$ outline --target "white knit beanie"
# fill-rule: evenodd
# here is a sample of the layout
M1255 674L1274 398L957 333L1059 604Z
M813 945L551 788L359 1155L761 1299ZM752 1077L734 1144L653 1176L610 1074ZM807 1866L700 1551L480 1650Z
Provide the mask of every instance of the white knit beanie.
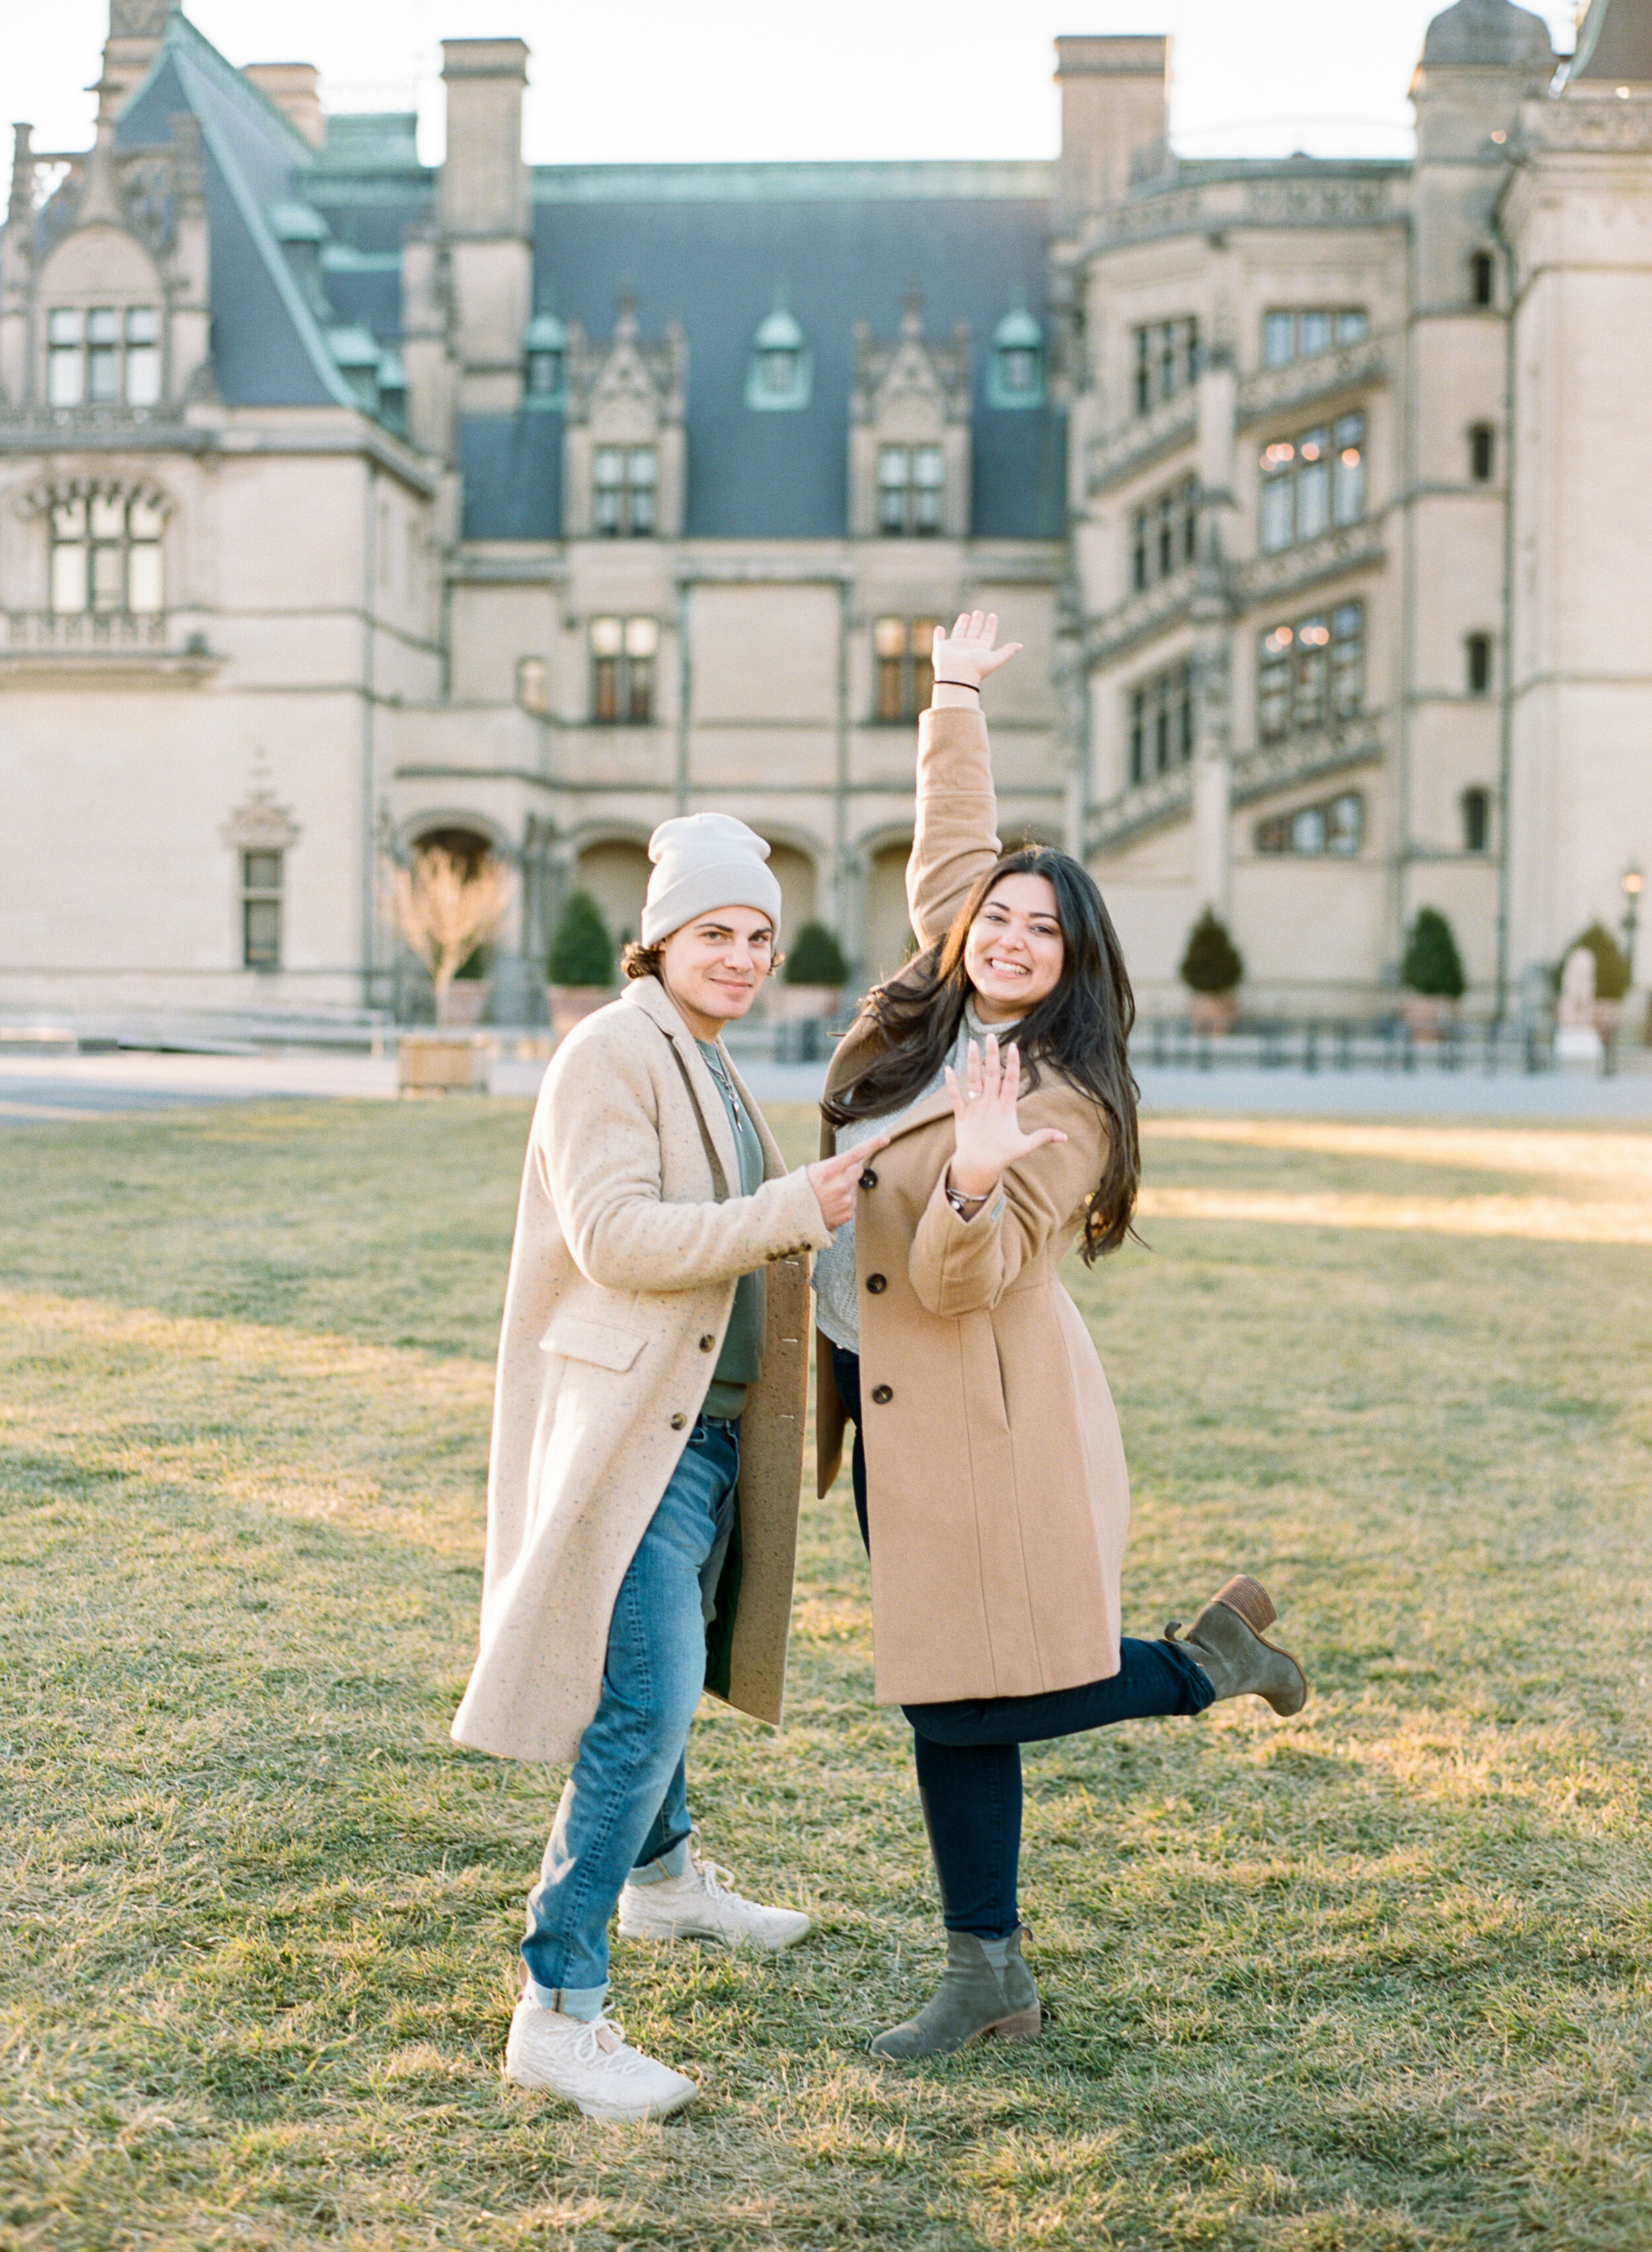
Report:
M720 907L744 906L769 914L778 934L781 894L778 880L767 864L771 846L739 819L716 812L671 818L658 827L649 842L649 857L654 864L642 917L642 944L654 945L699 915Z

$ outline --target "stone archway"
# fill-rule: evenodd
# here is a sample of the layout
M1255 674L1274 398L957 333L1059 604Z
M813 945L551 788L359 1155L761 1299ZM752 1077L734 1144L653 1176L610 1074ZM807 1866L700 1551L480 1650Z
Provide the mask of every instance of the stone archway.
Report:
M870 984L893 974L906 958L913 947L906 893L906 872L911 851L910 838L885 844L870 857L865 880L864 949L866 983Z

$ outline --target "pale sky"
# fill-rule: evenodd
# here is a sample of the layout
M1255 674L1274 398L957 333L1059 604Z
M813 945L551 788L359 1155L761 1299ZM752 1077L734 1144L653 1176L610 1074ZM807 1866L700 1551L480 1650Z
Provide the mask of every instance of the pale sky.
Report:
M760 0L192 0L188 15L233 62L302 59L318 64L329 108L418 108L425 158L441 153L441 38L517 34L531 48L525 152L532 162L676 161L1052 156L1059 140L1052 42L1059 33L1168 32L1173 36L1172 142L1187 155L1288 153L1408 155L1412 142L1406 91L1433 0L836 0L829 11ZM87 145L108 0L4 0L3 122L28 120L40 150ZM1572 0L1540 7L1561 50L1572 45Z

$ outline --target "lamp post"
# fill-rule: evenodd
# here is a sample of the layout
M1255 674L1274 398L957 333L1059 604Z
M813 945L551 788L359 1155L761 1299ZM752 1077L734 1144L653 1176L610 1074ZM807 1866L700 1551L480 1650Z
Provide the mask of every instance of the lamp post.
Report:
M1626 903L1621 926L1622 932L1630 986L1634 984L1635 937L1638 923L1638 900L1644 880L1642 872L1637 864L1632 862L1621 875L1621 883Z

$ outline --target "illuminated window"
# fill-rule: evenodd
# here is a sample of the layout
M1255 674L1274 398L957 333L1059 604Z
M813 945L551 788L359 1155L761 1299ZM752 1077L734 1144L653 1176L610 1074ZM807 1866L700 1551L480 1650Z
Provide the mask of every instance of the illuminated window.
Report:
M1190 763L1193 755L1195 720L1191 662L1185 659L1130 690L1128 704L1128 772L1133 787Z
M1368 333L1368 315L1364 308L1304 308L1269 310L1263 316L1262 357L1265 367L1275 368L1315 357L1334 347L1363 340Z
M934 684L933 648L935 619L887 616L876 619L873 627L875 717L882 723L909 722L929 705Z
M1362 708L1364 680L1364 609L1363 602L1350 601L1295 622L1279 624L1260 638L1258 655L1258 733L1263 741L1281 740L1293 733L1315 730L1355 716Z
M1360 794L1350 792L1283 814L1267 817L1257 824L1253 841L1258 853L1350 857L1358 854L1364 841L1364 802Z
M1133 513L1131 523L1131 559L1133 587L1138 591L1151 587L1196 560L1197 550L1197 519L1199 489L1197 477L1189 476L1167 489Z
M592 717L599 724L640 725L651 723L654 714L655 677L658 643L658 623L653 617L600 616L591 619Z
M1263 553L1274 553L1320 535L1332 525L1345 525L1361 519L1365 509L1365 417L1357 412L1292 437L1270 441L1260 455L1261 479L1259 518L1259 546Z
M878 456L878 527L885 536L936 536L942 530L945 476L943 451L940 446L896 447L881 447Z
M281 967L284 854L281 850L258 849L241 852L241 925L243 967L267 971Z
M112 486L59 494L50 506L50 599L54 615L71 615L88 611L150 615L163 608L163 513L155 497Z
M1134 330L1134 391L1136 414L1146 414L1159 404L1190 388L1197 379L1199 358L1199 331L1197 318L1188 316L1138 328Z
M593 530L601 536L652 537L657 525L657 455L654 447L602 447L596 449L593 466Z

